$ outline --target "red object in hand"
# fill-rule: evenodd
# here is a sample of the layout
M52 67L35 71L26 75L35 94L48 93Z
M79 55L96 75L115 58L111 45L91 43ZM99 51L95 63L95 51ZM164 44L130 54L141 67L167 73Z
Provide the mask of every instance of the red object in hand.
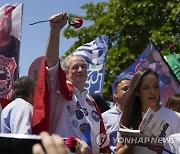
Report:
M174 49L175 48L173 44L170 44L169 47L170 49Z
M73 29L77 29L81 27L83 23L83 19L80 17L76 17L78 18L70 19L69 21L69 25L73 27L75 28Z
M77 143L77 142L76 138L74 136L67 138L65 141L65 145L68 147L75 147Z

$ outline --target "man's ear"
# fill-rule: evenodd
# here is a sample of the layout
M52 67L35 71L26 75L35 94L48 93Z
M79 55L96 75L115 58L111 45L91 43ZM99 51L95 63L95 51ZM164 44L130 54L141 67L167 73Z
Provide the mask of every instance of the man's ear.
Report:
M68 73L68 69L66 69L64 71L66 75Z
M117 95L117 91L114 91L113 98L117 98L118 96Z
M117 94L118 93L114 92L113 97L113 102L116 103L118 102L118 99Z

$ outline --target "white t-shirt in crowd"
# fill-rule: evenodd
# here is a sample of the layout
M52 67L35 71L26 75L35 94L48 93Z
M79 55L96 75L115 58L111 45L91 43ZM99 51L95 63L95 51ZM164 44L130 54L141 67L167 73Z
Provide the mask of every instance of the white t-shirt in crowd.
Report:
M178 113L169 109L166 108L162 106L161 107L156 113L166 121L169 125L169 126L166 131L166 136L164 137L169 137L171 135L176 133L180 133L180 113ZM157 153L153 151L148 149L148 148L140 146L135 146L133 149L133 154L139 154L143 153L148 154L155 154ZM118 132L117 135L119 137L122 135ZM163 154L169 154L165 151L163 151ZM166 149L169 151L170 151L170 149Z

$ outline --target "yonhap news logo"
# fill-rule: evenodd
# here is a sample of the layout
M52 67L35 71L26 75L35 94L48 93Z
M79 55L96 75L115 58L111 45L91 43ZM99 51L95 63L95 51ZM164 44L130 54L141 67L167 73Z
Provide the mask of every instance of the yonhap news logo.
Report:
M130 144L149 144L147 143L155 144L159 144L164 143L162 144L170 143L174 143L174 138L162 137L120 137L117 139L117 143Z
M109 135L103 133L99 134L96 138L96 142L99 148L103 148L107 146L107 144L108 146L110 142Z

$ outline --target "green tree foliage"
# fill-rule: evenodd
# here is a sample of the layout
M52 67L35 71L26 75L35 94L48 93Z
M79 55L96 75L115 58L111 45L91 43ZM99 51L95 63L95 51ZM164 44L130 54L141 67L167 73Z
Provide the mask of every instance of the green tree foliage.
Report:
M80 8L86 10L86 16L82 17L85 23L88 22L93 23L87 27L84 26L78 30L68 29L64 31L65 38L77 38L77 40L71 48L67 52L67 54L71 53L75 49L83 44L91 41L97 37L101 35L105 35L109 36L108 52L107 59L105 75L104 87L103 92L103 97L107 100L112 100L111 85L115 77L123 71L131 64L134 62L149 43L149 37L153 40L160 50L163 55L166 55L173 51L173 52L178 53L180 49L180 0L154 0L150 1L146 0L141 1L129 0L119 1L121 0L110 0L107 2L100 2L95 5L92 3L85 4ZM73 17L80 15L74 14L69 15Z

